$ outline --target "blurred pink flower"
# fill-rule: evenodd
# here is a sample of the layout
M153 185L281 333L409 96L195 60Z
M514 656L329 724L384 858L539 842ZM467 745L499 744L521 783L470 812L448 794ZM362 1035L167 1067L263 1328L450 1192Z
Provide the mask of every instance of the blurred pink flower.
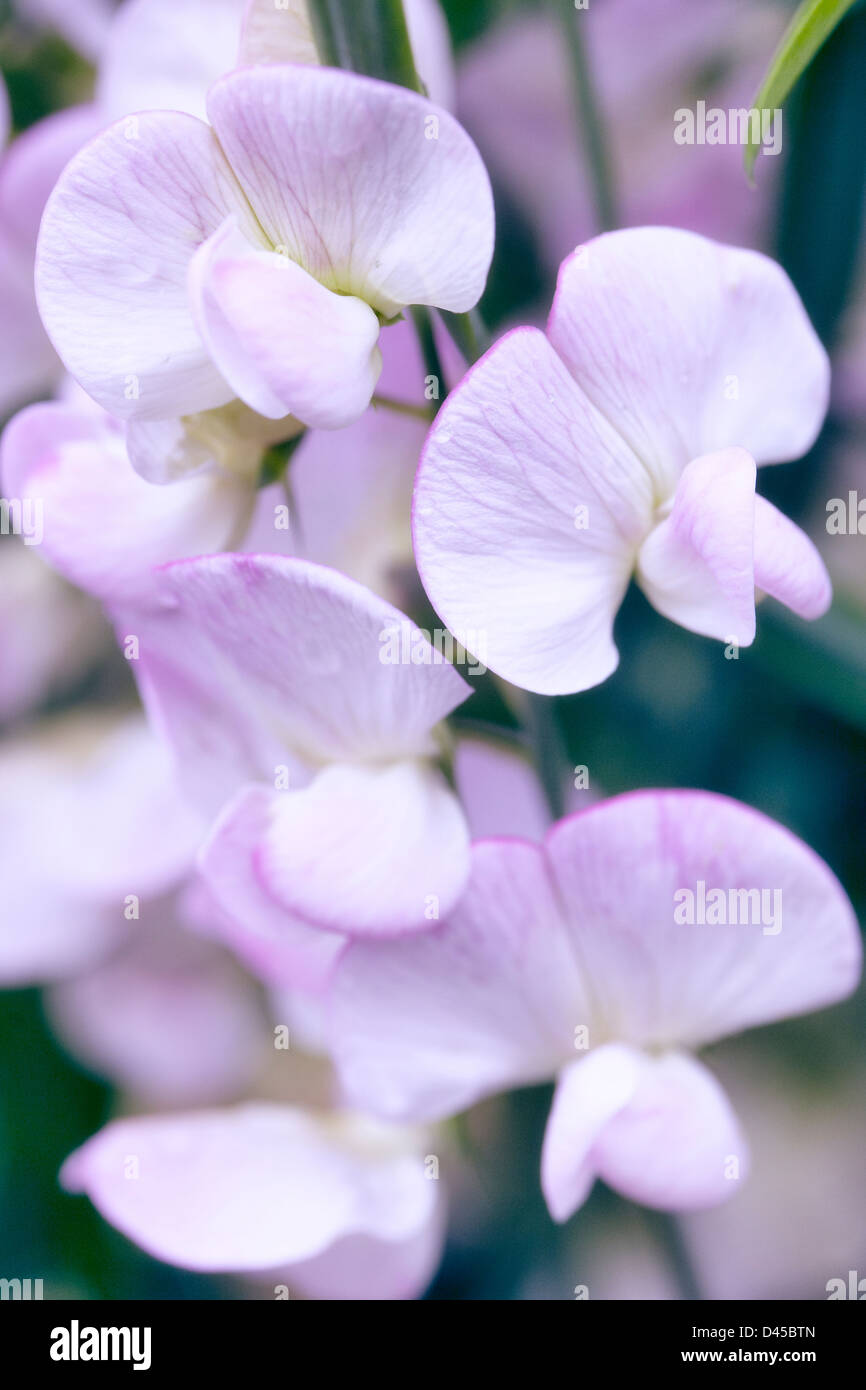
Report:
M291 459L289 495L278 485L258 490L265 448L297 432L296 422L266 420L238 401L195 417L159 422L129 422L126 430L80 392L81 401L46 403L26 408L10 421L0 443L3 493L39 509L41 523L40 554L65 577L112 607L149 586L152 566L227 549L299 555L337 568L391 598L399 599L408 589L413 568L410 520L412 482L426 431L425 420L377 406L345 430L309 432ZM383 381L389 401L425 409L425 371L412 324L403 321L386 333ZM453 351L443 353L453 380L463 371ZM154 481L172 481L173 487L150 485Z
M369 403L381 366L380 325L410 303L428 303L459 311L469 309L481 295L492 252L493 218L488 179L474 146L452 117L416 93L344 72L286 64L240 69L214 84L207 99L213 128L183 113L149 112L111 126L68 164L48 203L40 232L36 279L41 316L67 367L93 397L116 417L159 420L224 406L236 396L269 420L292 414L306 423L334 429L357 418Z
M789 281L779 266L756 252L728 249L684 231L645 227L601 236L563 262L547 329L517 328L498 341L449 397L431 429L416 478L414 538L418 570L433 606L458 639L472 651L472 633L485 634L487 665L516 685L548 695L584 690L607 679L619 661L611 629L632 573L656 609L692 631L743 646L754 640L756 586L806 618L818 618L828 608L832 591L822 560L804 533L755 492L756 465L798 458L815 440L827 407L830 364Z
M439 1183L425 1166L424 1135L348 1114L319 1113L259 1102L234 1109L114 1121L66 1160L60 1178L67 1190L87 1193L105 1218L154 1257L194 1270L272 1274L274 1292L287 1285L304 1296L336 1300L407 1299L422 1293L437 1265L442 1247L444 1215Z
M329 1030L334 1056L349 1103L395 1120L434 1120L456 1113L491 1093L556 1077L557 1086L542 1155L542 1183L551 1214L564 1221L583 1203L596 1176L634 1200L672 1210L710 1206L734 1194L749 1165L746 1143L720 1086L690 1052L731 1033L833 1003L853 990L859 977L861 950L858 926L844 892L823 862L785 829L741 804L705 792L648 792L621 796L556 824L541 846L515 840L477 842L468 890L450 917L430 933L401 941L351 943L329 987ZM721 926L676 919L675 906L702 882L723 890L770 891L783 908L770 926L751 911Z
M744 177L741 145L681 145L674 142L674 113L704 100L708 108L748 108L786 22L784 9L765 0L666 0L607 0L573 16L584 38L611 154L623 224L675 224L736 244L761 244L770 211L767 196L779 160L763 159L756 193ZM598 231L566 45L553 16L540 12L510 14L466 53L459 66L458 109L497 181L507 190L539 233L540 253L552 271L576 245Z
M469 687L409 619L361 586L322 566L276 557L223 556L176 564L156 573L151 595L121 615L121 633L135 635L140 655L134 667L154 725L168 738L190 790L210 812L225 807L200 860L210 888L242 937L253 937L279 957L291 957L308 984L327 974L349 935L423 930L455 903L468 872L468 835L460 806L433 761L437 746L432 728L469 694ZM413 640L414 662L389 660L392 635L405 633Z

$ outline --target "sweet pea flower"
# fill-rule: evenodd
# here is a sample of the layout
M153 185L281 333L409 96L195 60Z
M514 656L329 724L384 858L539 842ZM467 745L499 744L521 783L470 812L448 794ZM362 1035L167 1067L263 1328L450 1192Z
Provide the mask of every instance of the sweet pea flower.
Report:
M266 420L238 401L193 418L140 424L136 439L77 388L79 399L44 403L26 408L11 420L0 441L2 489L41 518L38 552L63 576L111 608L150 585L152 566L223 550L294 554L337 568L396 602L410 593L414 576L410 520L413 477L425 434L425 370L412 325L404 321L391 331L383 377L384 392L397 411L377 405L343 431L309 431L291 454L289 496L280 484L260 488L264 451L293 431L283 422ZM443 353L455 381L464 370L453 351ZM152 486L156 465L170 487ZM399 409L404 406L422 412L422 419Z
M76 1059L120 1087L136 1104L200 1104L237 1098L260 1069L270 1041L256 986L222 948L202 936L188 902L194 857L205 827L178 796L166 750L138 716L97 720L93 717L69 716L40 727L38 734L8 742L0 758L3 875L7 888L0 927L0 987L44 986L46 1012L56 1034Z
M346 1113L333 1114L259 1102L228 1110L123 1119L110 1124L67 1159L60 1180L69 1191L86 1193L107 1220L156 1258L197 1271L271 1275L271 1296L287 1296L288 1287L306 1297L341 1300L408 1299L421 1294L437 1266L443 1241L444 1205L425 1152L424 1135ZM130 1181L131 1161L135 1162L135 1179Z
M239 69L215 82L208 95L210 126L184 113L145 112L102 133L67 165L45 209L37 254L36 293L45 326L71 373L112 416L150 421L185 416L225 405L236 397L268 420L292 415L307 425L336 429L359 417L369 403L381 368L380 327L414 302L465 312L482 292L492 252L493 215L489 181L474 145L450 115L415 92L338 70L276 64Z
M791 460L807 451L818 433L828 402L830 364L785 273L761 254L721 246L684 231L647 227L602 235L564 261L546 331L516 328L493 346L446 401L430 432L416 479L414 537L417 567L432 604L458 639L471 649L471 633L485 632L489 668L520 687L550 695L582 691L607 679L618 663L612 624L632 574L657 610L690 630L742 646L754 640L756 586L810 620L824 613L832 597L827 572L810 539L755 491L756 464Z
M202 820L178 797L169 756L139 716L122 719L68 716L40 727L39 734L7 743L2 756L3 877L6 887L0 934L0 986L12 987L41 983L78 973L107 955L131 927L123 912L128 895L155 900L179 887L190 870L202 833Z
M745 1141L721 1087L691 1052L734 1032L832 1004L853 990L859 977L861 950L858 926L842 888L822 861L785 829L739 803L700 791L646 791L618 797L556 823L541 846L513 839L476 842L469 885L455 912L428 934L400 941L352 943L329 987L331 1045L349 1102L394 1120L438 1120L503 1089L557 1079L542 1155L542 1186L553 1218L564 1221L583 1203L596 1177L645 1205L674 1210L710 1206L733 1194L749 1166Z
M151 595L122 613L120 632L137 640L136 676L153 721L170 742L190 792L210 814L224 808L201 858L208 885L243 937L253 937L262 953L291 956L307 985L326 976L350 935L424 930L457 901L468 872L468 835L459 804L432 760L437 750L432 728L468 696L469 687L405 616L358 584L324 567L281 557L231 555L181 562L156 573ZM416 665L389 661L393 633L411 635Z

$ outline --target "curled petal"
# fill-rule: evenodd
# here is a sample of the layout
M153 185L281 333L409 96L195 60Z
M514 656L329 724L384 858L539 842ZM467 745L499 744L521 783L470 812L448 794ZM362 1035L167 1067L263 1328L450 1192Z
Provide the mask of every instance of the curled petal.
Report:
M359 298L332 293L287 256L255 246L240 232L232 217L198 250L190 269L190 292L196 320L212 359L239 397L256 412L274 420L290 413L313 428L340 428L358 418L368 406L382 365L378 348L379 322L373 310Z
M577 386L541 332L521 328L507 335L473 368L447 400L430 431L416 479L414 510L415 553L421 579L435 608L463 645L500 675L525 688L549 695L582 690L603 681L615 669L618 658L612 635L613 620L627 586L638 546L652 523L652 483L645 467Z
M670 514L653 529L639 551L637 578L652 604L667 617L694 632L747 646L755 637L754 527L756 466L744 449L730 449L692 461L685 469L677 487Z

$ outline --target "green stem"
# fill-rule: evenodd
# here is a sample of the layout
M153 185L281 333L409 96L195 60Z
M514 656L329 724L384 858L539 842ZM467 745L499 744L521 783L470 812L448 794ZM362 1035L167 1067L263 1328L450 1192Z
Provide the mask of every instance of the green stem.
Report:
M427 306L413 306L410 312L420 343L426 374L436 378L439 388L439 399L443 399L447 389L447 384L436 344L431 314Z
M433 412L428 408L401 401L388 396L376 394L372 398L371 404L375 407L380 407L396 413L418 419L429 424Z
M422 92L424 88L417 74L403 8L402 0L308 0L310 19L317 49L323 65L342 68Z
M489 335L477 309L473 309L468 312L458 314L443 310L439 311L441 319L450 336L469 365L474 364L490 345Z
M568 5L565 0L552 0L562 29L571 68L573 90L579 125L579 134L586 156L592 183L599 231L610 230L620 224L611 160L604 131L604 123L582 32L583 16Z
M668 1264L675 1277L683 1301L701 1301L702 1297L698 1278L693 1266L677 1217L670 1213L646 1209L644 1213L646 1219L663 1251Z
M539 776L554 820L558 820L563 816L565 808L564 787L565 780L570 771L570 762L558 718L555 699L527 692L525 699L525 726L534 754Z

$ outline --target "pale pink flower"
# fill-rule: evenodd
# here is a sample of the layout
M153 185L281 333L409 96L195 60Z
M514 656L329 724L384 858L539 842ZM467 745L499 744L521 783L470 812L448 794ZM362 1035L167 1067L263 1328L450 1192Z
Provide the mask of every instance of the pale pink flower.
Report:
M407 1299L422 1293L437 1266L443 1241L444 1209L439 1182L426 1165L425 1135L346 1113L333 1114L259 1102L224 1111L206 1111L114 1121L65 1161L60 1180L69 1191L86 1192L106 1219L156 1258L198 1271L272 1275L271 1299L288 1288L307 1297L330 1299Z
M207 97L211 126L179 112L146 112L110 127L70 162L54 190L43 219L37 258L37 294L44 322L65 364L88 392L114 416L152 421L206 411L238 398L269 420L292 414L307 424L335 428L355 420L369 404L381 367L380 326L414 302L467 311L480 297L492 253L493 217L489 183L476 149L451 115L414 92L340 71L279 64L240 69L213 84Z
M456 1113L493 1092L556 1078L557 1086L542 1155L542 1184L551 1213L563 1221L583 1203L596 1176L634 1200L665 1209L709 1206L733 1194L749 1168L746 1143L719 1083L690 1053L731 1033L832 1004L852 991L860 976L861 947L858 926L844 891L822 861L785 829L741 804L708 793L646 791L619 797L557 823L540 846L515 839L476 842L469 887L454 913L430 933L399 941L351 943L329 987L331 1046L350 1103L395 1120L434 1120ZM714 915L700 910L701 886Z
M756 587L810 620L824 613L832 597L827 572L810 539L755 491L756 465L798 458L813 444L826 410L829 386L828 360L789 281L780 267L757 252L729 249L682 230L643 228L604 235L563 262L547 329L517 328L498 341L449 397L431 429L416 479L414 538L419 573L436 611L470 651L472 633L485 633L487 665L518 686L549 695L585 690L609 677L619 661L612 633L614 617L633 574L656 609L692 631L743 647L754 641Z
M280 557L231 555L183 562L156 573L151 595L122 613L119 632L137 637L139 656L134 668L150 716L174 748L178 766L192 794L211 812L225 806L200 860L209 886L241 939L254 939L262 957L292 960L308 985L326 976L349 936L425 930L458 899L468 872L468 835L461 808L433 760L437 751L434 727L469 694L469 687L405 616L360 585L322 566ZM413 640L414 664L390 659L404 631Z

